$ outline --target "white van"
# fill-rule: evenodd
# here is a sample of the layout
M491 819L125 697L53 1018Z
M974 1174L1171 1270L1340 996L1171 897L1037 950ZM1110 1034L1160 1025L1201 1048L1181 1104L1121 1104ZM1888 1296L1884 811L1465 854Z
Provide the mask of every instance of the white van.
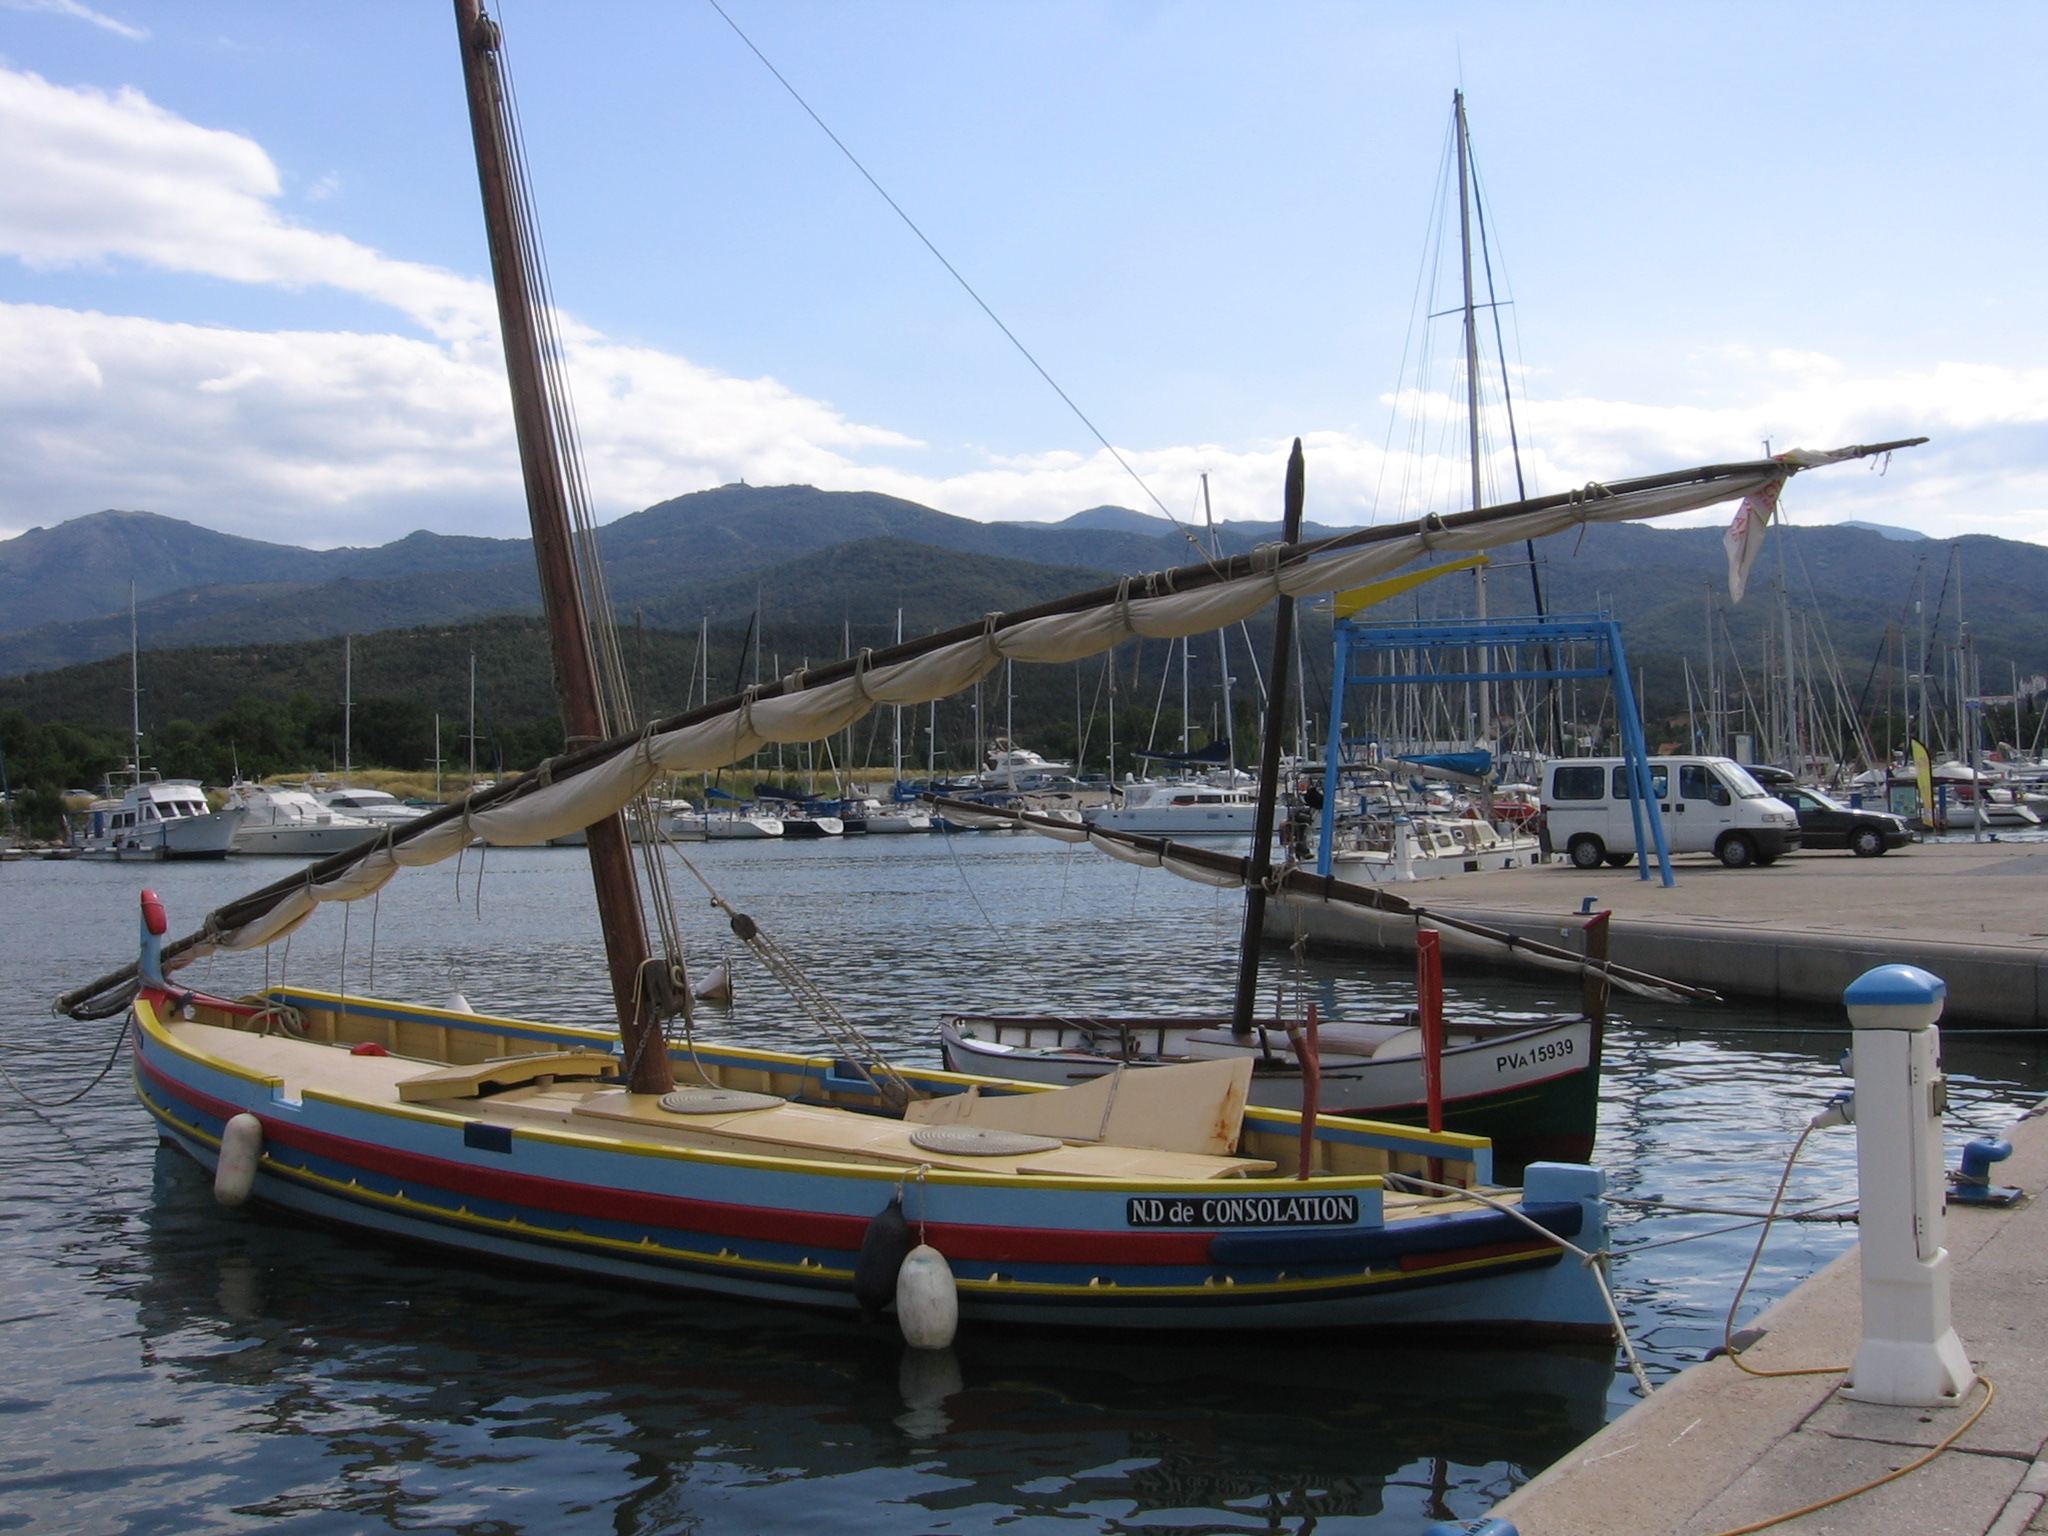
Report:
M1776 798L1740 765L1726 757L1653 757L1648 760L1652 791L1671 854L1711 852L1730 868L1768 865L1802 843L1796 811ZM1636 857L1636 831L1630 803L1631 780L1624 758L1557 760L1546 767L1541 798L1551 847L1562 849L1577 868L1623 867Z

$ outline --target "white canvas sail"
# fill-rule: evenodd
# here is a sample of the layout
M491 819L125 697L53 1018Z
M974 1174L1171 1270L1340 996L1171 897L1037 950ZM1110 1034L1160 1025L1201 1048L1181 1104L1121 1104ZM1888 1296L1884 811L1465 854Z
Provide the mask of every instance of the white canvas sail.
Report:
M1900 442L1717 466L1578 490L1500 507L1352 532L1297 546L1268 546L1249 555L1128 579L1089 598L1012 617L996 614L972 632L954 632L806 674L802 671L540 768L388 834L361 850L325 860L296 880L267 888L210 914L204 930L166 948L165 963L179 967L217 949L244 950L282 939L324 902L362 899L380 889L400 868L441 862L478 840L497 846L538 845L612 815L663 775L709 771L743 761L768 744L813 742L841 731L879 706L916 706L963 691L1007 661L1069 664L1137 637L1170 639L1206 633L1248 618L1279 596L1307 598L1357 587L1432 554L1476 552L1593 524L1658 518L1772 491L1803 468L1908 447ZM98 995L125 972L59 999L66 1007Z

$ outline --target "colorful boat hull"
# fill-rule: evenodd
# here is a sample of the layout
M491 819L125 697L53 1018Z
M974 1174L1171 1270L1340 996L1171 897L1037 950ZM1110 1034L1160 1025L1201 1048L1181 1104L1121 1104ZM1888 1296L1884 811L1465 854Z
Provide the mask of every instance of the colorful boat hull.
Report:
M252 1193L259 1203L383 1236L611 1280L836 1309L852 1309L855 1259L869 1222L903 1190L907 1215L954 1268L963 1317L1001 1322L1119 1328L1448 1328L1473 1336L1594 1339L1606 1336L1605 1308L1584 1270L1534 1231L1503 1231L1490 1213L1385 1224L1379 1177L1254 1178L1212 1183L1089 1178L1010 1178L663 1147L579 1131L494 1124L405 1103L376 1104L307 1087L301 1092L180 1043L156 993L137 1001L134 1029L136 1091L168 1139L211 1168L228 1118L246 1112L262 1122L263 1154ZM533 1051L601 1041L592 1032L296 992L277 999L313 1006L365 1038L476 1031ZM1331 1158L1347 1146L1423 1170L1444 1156L1485 1178L1488 1150L1470 1139L1329 1120L1317 1132ZM1524 1206L1583 1247L1601 1242L1605 1211L1595 1170L1566 1166L1533 1172ZM833 1060L698 1046L701 1058L809 1082L819 1097L845 1098L863 1086ZM1294 1136L1296 1117L1259 1110L1267 1137ZM923 1072L916 1085L958 1092L967 1079ZM1339 1245L1319 1254L1285 1245L1313 1235ZM1177 1212L1192 1195L1212 1208ZM1244 1212L1278 1227L1245 1226Z

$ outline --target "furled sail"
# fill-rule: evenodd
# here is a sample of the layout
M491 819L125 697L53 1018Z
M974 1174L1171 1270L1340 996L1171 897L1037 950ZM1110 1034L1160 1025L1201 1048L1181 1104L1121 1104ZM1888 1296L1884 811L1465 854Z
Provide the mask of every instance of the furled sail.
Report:
M1178 638L1210 632L1248 618L1280 595L1303 598L1352 589L1432 554L1472 552L1600 523L1645 520L1704 508L1770 488L1812 465L1874 455L1926 441L1915 439L1664 473L1459 513L1363 529L1120 581L1099 589L789 676L555 759L425 816L212 912L201 930L165 948L164 961L175 969L218 949L243 950L283 939L324 902L360 900L381 888L400 868L438 863L478 840L501 846L537 845L607 818L664 775L715 770L745 760L767 745L821 740L842 730L878 706L915 706L965 690L1007 661L1068 664L1135 638ZM134 979L132 965L57 999L62 1010L82 1009Z

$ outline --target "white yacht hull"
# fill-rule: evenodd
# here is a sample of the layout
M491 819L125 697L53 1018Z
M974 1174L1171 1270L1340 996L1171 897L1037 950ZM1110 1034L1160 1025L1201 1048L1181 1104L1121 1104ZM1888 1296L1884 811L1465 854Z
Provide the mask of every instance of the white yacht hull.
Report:
M924 814L883 813L878 815L871 815L866 818L866 830L870 835L889 834L927 833L933 830L932 817Z
M1177 839L1211 837L1250 837L1255 829L1256 805L1202 805L1132 809L1105 808L1084 813L1084 820L1091 826L1133 834Z
M246 813L232 809L204 815L152 823L90 837L79 850L80 857L118 861L212 860L226 858Z
M294 824L287 822L274 824L245 822L235 834L230 851L238 855L296 857L317 857L356 847L380 835L383 828L376 826L343 826Z
M783 823L773 818L732 815L726 816L689 815L672 818L668 825L670 835L683 840L750 840L784 836Z

